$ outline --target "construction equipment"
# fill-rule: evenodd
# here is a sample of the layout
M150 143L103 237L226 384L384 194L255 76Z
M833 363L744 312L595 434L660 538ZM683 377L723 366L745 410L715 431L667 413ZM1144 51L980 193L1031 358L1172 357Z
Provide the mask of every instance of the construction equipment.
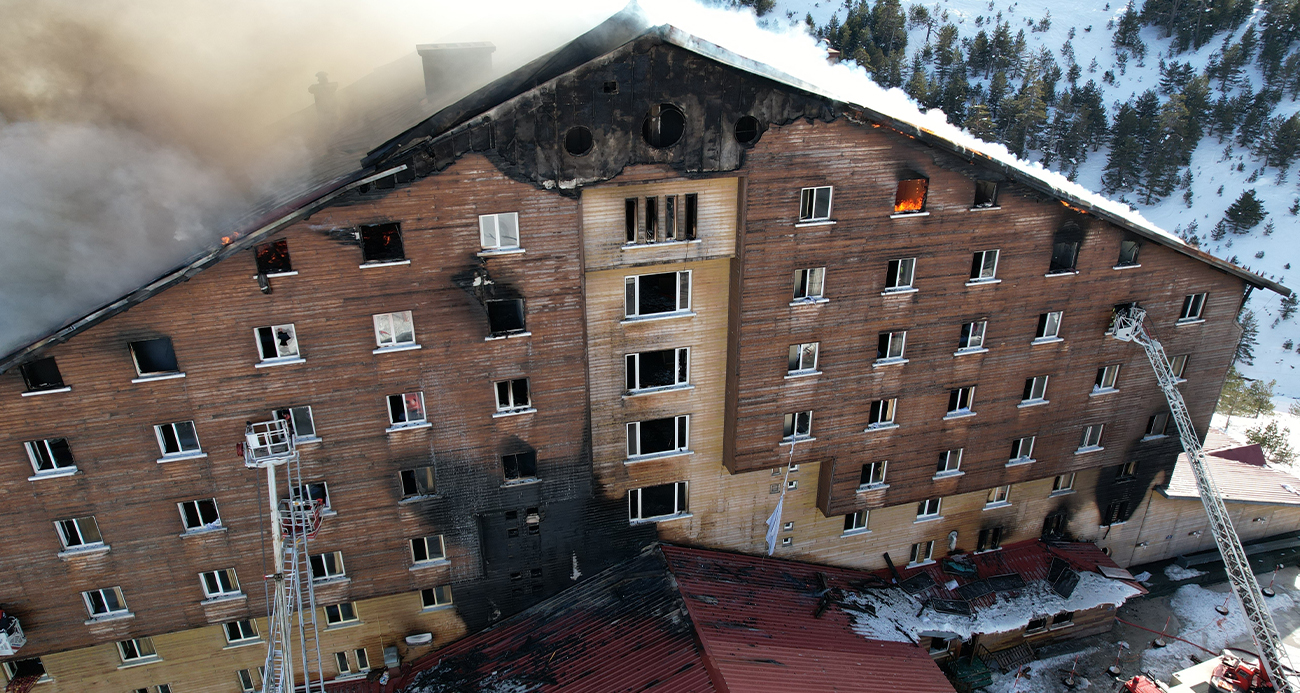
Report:
M1136 343L1142 346L1156 374L1158 383L1165 395L1183 447L1193 471L1199 493L1207 513L1210 527L1223 560L1228 578L1250 628L1259 656L1264 681L1270 682L1277 693L1298 693L1300 684L1293 680L1294 672L1250 566L1247 556L1233 527L1222 497L1206 468L1205 455L1182 396L1177 387L1178 382L1162 346L1143 323L1147 312L1135 304L1116 311L1113 323L1113 335L1117 340Z
M302 492L300 461L289 420L270 421L246 425L245 441L239 446L247 468L262 468L266 470L276 573L265 578L274 582L274 597L268 613L268 649L264 667L262 693L286 693L324 691L314 590L309 563L308 543L320 528L325 503ZM276 470L282 468L290 491L287 499L278 498ZM300 664L303 682L298 684L295 678L295 664ZM310 665L314 655L315 681ZM292 632L296 621L297 628L296 643Z
M26 639L18 619L0 609L0 656L12 656L26 643Z

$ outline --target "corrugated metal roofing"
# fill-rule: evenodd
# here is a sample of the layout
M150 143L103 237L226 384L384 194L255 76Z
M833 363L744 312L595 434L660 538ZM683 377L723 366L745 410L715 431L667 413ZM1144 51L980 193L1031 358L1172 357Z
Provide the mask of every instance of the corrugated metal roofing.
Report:
M1246 449L1257 445L1206 454L1206 468L1225 501L1277 505L1300 506L1300 478L1286 471L1255 463L1256 457ZM1184 452L1179 457L1169 483L1162 492L1166 497L1176 499L1201 499L1190 463ZM1229 459L1220 455L1231 454L1238 459Z

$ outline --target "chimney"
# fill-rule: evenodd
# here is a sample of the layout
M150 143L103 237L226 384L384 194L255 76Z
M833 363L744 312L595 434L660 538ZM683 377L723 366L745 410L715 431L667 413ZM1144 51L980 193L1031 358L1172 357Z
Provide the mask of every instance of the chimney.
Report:
M309 86L308 91L314 96L316 109L319 120L323 124L332 124L336 115L336 99L335 95L338 87L338 83L328 81L327 73L319 71L316 75L318 82Z
M426 98L432 99L438 92L446 93L465 94L487 83L491 76L492 67L491 56L496 46L490 42L473 42L468 43L424 44L416 45L423 64Z

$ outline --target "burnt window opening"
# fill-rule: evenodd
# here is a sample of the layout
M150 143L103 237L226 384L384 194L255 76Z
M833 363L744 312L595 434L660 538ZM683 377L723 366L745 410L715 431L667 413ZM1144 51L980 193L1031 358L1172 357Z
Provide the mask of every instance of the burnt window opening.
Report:
M1048 274L1069 273L1075 273L1077 269L1078 252L1082 238L1082 232L1078 225L1072 221L1067 221L1056 233L1053 240L1052 253Z
M924 212L928 189L928 179L922 178L900 180L897 186L894 207L894 214L912 214Z
M512 380L496 381L495 386L498 412L523 412L531 409L529 383L528 378L521 378Z
M688 447L689 429L689 415L678 416L627 423L627 453L630 458L687 451Z
M514 481L529 480L537 478L536 451L529 451L513 454L503 455L501 459L503 467L504 476L507 481Z
M678 235L678 230L679 226L677 222L678 211L679 207L677 203L678 195L667 195L664 199L664 216L663 220L664 234L665 239L669 241L682 240Z
M977 209L985 209L997 207L998 184L996 181L984 180L977 180L975 186L975 194L972 208Z
M625 318L631 318L686 311L690 311L690 292L691 270L625 277Z
M1138 465L1138 461L1129 461L1122 464L1117 470L1116 477L1116 481L1126 481L1136 478Z
M404 470L399 473L403 498L409 498L425 496L433 496L437 494L436 480L433 466L424 466L413 469Z
M1025 633L1030 634L1040 632L1046 630L1048 620L1046 616L1030 619L1025 628Z
M496 299L486 301L491 337L500 337L512 334L519 334L526 331L524 305L523 299Z
M1074 612L1072 611L1064 611L1053 616L1051 622L1051 628L1060 627L1072 625Z
M645 242L652 243L659 241L659 232L658 197L645 197Z
M530 568L530 577L534 579L539 579L543 577L543 572L541 568Z
M584 126L574 126L567 131L564 140L564 147L567 153L574 156L582 156L590 152L593 146L593 137L590 129Z
M406 169L359 185L356 190L361 194L365 194L381 190L390 190L396 188L397 184L408 183L414 180L415 176L414 171L408 166Z
M142 377L156 375L176 373L180 372L171 339L167 336L153 339L131 342L130 348L136 367L138 375Z
M698 204L698 194L692 193L684 195L685 207L685 217L682 226L681 240L695 240L697 236Z
M400 229L400 223L384 223L382 224L364 225L360 226L358 232L361 242L364 261L368 263L399 262L406 259Z
M677 143L684 133L685 117L681 109L671 104L659 104L651 107L643 124L643 137L647 144L656 148L667 148Z
M1121 524L1127 520L1129 515L1129 500L1117 500L1109 503L1103 516L1103 525Z
M46 671L40 658L35 656L34 658L11 660L4 663L4 668L11 681L21 678L34 677L40 679L46 677Z
M64 383L54 357L45 357L20 366L27 392L36 392L64 388Z
M688 491L688 481L670 483L629 490L628 494L629 508L629 519L634 522L683 515L689 512L687 501Z
M991 528L981 529L979 533L976 551L988 551L1000 548L1003 532L1003 527L999 526Z
M258 274L265 276L273 276L290 273L292 269L287 240L283 239L256 246L255 251L256 262Z
M512 572L509 577L511 581L520 581L524 578L522 572Z
M504 516L507 521L517 521L518 517L518 511L513 510L505 512Z
M602 89L603 93L608 94L615 94L619 93L619 86L617 81L604 81Z
M1136 240L1126 240L1121 241L1117 267L1130 267L1139 265L1139 259L1140 243Z
M625 355L626 374L625 383L628 392L686 385L689 381L689 348L670 349L629 354Z
M739 118L736 122L734 128L734 135L737 142L746 145L752 145L756 143L761 136L762 132L761 126L757 118L747 115Z
M625 242L628 244L635 244L638 240L638 202L636 198L625 198Z
M1065 513L1055 513L1045 516L1041 538L1044 540L1058 540L1064 537L1068 521Z

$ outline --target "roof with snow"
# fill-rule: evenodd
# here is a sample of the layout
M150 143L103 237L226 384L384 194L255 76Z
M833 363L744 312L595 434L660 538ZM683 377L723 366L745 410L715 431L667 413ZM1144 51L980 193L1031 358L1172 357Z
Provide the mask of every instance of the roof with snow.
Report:
M902 680L912 693L951 693L954 689L925 650L912 643L869 638L854 631L861 616L838 605L843 590L864 583L872 574L774 559L664 545L655 547L497 625L438 650L415 662L399 689L406 693L523 692L609 693L614 691L784 693L788 691L894 693Z
M1271 505L1300 506L1300 477L1278 468L1268 466L1258 444L1225 449L1206 454L1206 468L1225 502L1236 502ZM1169 482L1161 492L1166 498L1195 500L1199 501L1201 497L1186 453L1181 453Z
M857 121L881 125L996 172L1074 210L1094 216L1243 280L1246 284L1290 295L1286 287L1204 252L1152 224L1129 206L1103 197L1038 164L1018 159L1001 145L984 142L950 124L937 109L922 114L901 90L886 90L873 83L859 67L827 64L824 51L813 51L809 37L799 37L804 43L792 44L789 37L766 32L751 24L750 29L713 38L708 23L691 28L694 34L670 23L655 25L634 3L577 39L496 80L404 130L366 155L351 172L316 181L299 193L277 195L277 199L290 200L270 211L256 214L229 233L223 245L204 252L127 295L117 299L0 358L0 372L37 357L46 347L57 344L253 245L365 183L404 169L411 149L455 149L453 142L473 136L471 128L491 119L493 110L507 103L533 98L568 72L638 41L673 45L804 94L824 99L829 106ZM548 187L574 187L579 181L545 181Z

